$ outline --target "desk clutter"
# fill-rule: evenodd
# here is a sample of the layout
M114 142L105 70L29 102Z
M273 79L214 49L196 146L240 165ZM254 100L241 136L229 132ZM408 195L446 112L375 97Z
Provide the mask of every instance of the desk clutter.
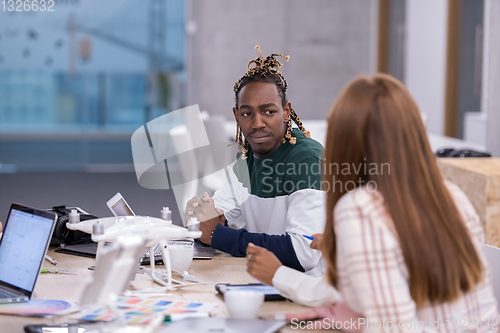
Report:
M109 308L90 309L84 310L73 316L73 319L88 321L101 321L110 322L118 320L120 316L126 324L151 324L160 316L162 317L161 321L170 322L171 318L175 318L175 315L184 315L177 318L185 317L187 318L202 315L207 317L213 312L218 305L214 303L205 303L186 301L180 301L160 299L146 299L121 297Z
M64 219L58 218L53 211L42 211L14 204L4 226L4 232L0 241L0 258L4 264L0 268L0 288L4 284L2 279L16 287L15 280L24 276L18 268L18 260L24 263L33 262L30 268L30 279L23 282L23 292L0 305L0 315L37 318L52 318L52 325L41 325L31 321L24 322L25 332L47 332L46 328L88 327L88 332L162 332L161 326L165 325L169 332L188 332L186 322L193 322L192 332L212 328L241 332L248 331L273 332L284 324L283 322L257 320L265 295L253 283L249 286L252 290L230 292L224 295L225 306L221 304L222 297L217 296L215 285L219 279L226 279L220 273L203 275L204 270L191 270L190 266L193 261L193 240L201 234L193 221L188 229L171 223L169 214L163 214L163 219L131 215L102 218L93 218L80 208L64 212ZM58 238L63 241L58 244L70 243L66 247L82 245L91 246L96 250L96 259L71 256L58 251L47 253L53 229L59 229ZM155 267L155 260L150 260L150 268L139 265L147 252L154 253L158 244L165 266ZM52 283L51 287L33 299L32 295L38 278L43 284ZM67 298L65 293L61 293L63 286L78 290L77 294ZM246 283L252 281L241 264ZM19 236L27 229L38 234ZM227 314L233 317L230 321L218 316ZM180 293L182 300L176 299L174 292ZM40 245L33 244L33 239L39 239ZM199 299L200 292L209 295ZM54 324L67 321L73 324ZM200 264L205 265L207 261L201 259ZM95 270L86 269L95 264ZM41 220L45 223L41 229ZM6 322L17 322L10 319Z
M41 317L48 318L56 316L65 315L77 311L78 307L76 303L62 300L50 300L32 299L27 302L0 304L0 314L9 315L13 315L33 317Z

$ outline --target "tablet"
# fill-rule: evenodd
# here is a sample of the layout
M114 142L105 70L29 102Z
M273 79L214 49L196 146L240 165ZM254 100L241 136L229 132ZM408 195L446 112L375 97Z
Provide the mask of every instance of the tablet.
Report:
M215 287L218 292L223 296L225 292L234 290L241 291L243 290L248 291L256 291L264 293L265 297L265 301L283 301L287 299L280 295L279 291L273 287L262 283L238 284L227 284L221 283L223 284L216 284Z
M134 212L132 210L121 194L118 192L109 200L108 200L106 204L113 214L115 216L135 216Z

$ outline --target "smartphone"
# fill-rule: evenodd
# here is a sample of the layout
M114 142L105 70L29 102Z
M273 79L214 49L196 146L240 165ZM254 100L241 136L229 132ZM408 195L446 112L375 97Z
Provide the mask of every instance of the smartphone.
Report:
M239 284L227 284L221 283L223 284L216 284L215 289L223 296L225 292L235 290L258 291L264 293L265 297L265 301L283 301L288 300L281 295L278 290L271 286L261 283Z

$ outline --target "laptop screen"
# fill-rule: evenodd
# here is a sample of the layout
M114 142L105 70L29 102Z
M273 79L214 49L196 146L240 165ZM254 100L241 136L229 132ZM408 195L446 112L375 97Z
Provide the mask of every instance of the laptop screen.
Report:
M123 199L119 199L112 207L112 210L116 216L133 216L134 214L132 212L130 208Z
M12 285L28 291L32 292L36 281L45 252L46 247L51 234L54 219L36 215L26 212L18 210L13 207L8 218L0 245L0 281L6 282Z

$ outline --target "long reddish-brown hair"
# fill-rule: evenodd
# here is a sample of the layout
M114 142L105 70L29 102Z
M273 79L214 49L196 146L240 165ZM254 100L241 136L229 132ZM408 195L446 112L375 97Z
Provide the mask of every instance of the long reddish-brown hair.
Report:
M364 184L372 180L384 199L386 209L394 224L409 274L409 287L411 295L419 308L428 302L437 304L457 299L461 293L472 290L482 278L483 268L468 232L449 192L445 186L427 139L426 132L417 105L403 84L389 75L378 74L373 77L360 77L346 87L329 115L325 150L324 183L333 185L323 188L327 191L326 216L323 249L328 265L327 277L332 285L337 286L336 247L333 210L336 204L342 196L356 184ZM378 172L368 172L369 168L359 168L360 173L352 172L346 174L340 169L332 166L342 166L344 162L354 166L378 166ZM390 168L382 169L383 164Z

